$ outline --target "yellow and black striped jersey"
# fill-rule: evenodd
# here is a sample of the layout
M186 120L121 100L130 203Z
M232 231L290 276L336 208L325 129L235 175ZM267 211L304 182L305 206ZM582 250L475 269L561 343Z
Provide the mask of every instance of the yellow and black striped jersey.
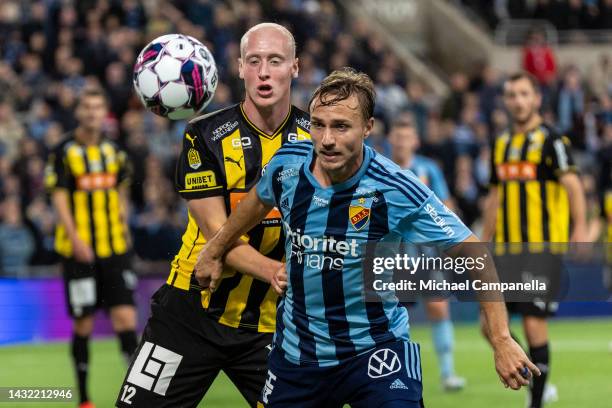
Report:
M282 144L310 138L310 121L306 113L292 106L279 128L271 135L259 130L246 116L240 103L217 112L194 119L186 126L182 152L177 163L175 184L180 195L187 200L216 196L224 197L228 215L240 200L259 180L262 170ZM220 285L212 296L208 290L202 290L202 305L212 317L223 324L263 332L274 332L277 296L268 284L226 267ZM182 238L182 247L172 262L167 284L186 290L190 288L200 289L193 275L196 260L205 240L194 218L189 214L188 226ZM278 210L274 209L267 216L265 220L251 230L244 239L262 254L277 260L282 260L284 255L284 239Z
M569 150L570 146L569 139L560 135L547 125L542 124L531 131L524 133L512 133L508 131L497 137L494 143L491 156L491 184L498 186L499 202L497 213L496 242L509 243L530 242L534 243L549 242L568 242L570 218L569 204L566 190L559 182L559 176L565 172L575 170L574 163Z
M48 190L66 189L70 196L69 204L79 238L91 245L97 258L107 258L111 256L125 254L129 249L129 232L126 222L122 217L118 187L122 184L128 184L131 172L126 153L120 149L111 141L103 139L96 145L83 145L76 141L72 133L50 153L45 172L45 184ZM61 256L68 257L72 256L72 246L64 227L61 223L56 226L55 249Z

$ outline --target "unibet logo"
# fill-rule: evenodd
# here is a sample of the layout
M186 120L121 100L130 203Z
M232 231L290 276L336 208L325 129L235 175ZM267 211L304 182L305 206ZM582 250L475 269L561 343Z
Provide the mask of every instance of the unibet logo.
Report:
M441 217L437 211L431 204L427 203L424 208L426 212L430 215L435 224L442 228L442 230L446 233L448 237L452 237L455 235L455 231L451 227L447 225L446 220L442 217Z
M175 374L182 359L182 356L167 349L149 342L145 342L139 352L128 375L127 382L155 393L164 396L166 393L172 379Z
M217 186L215 174L210 170L200 172L187 174L185 177L185 188L188 190L198 189L205 188L211 188Z

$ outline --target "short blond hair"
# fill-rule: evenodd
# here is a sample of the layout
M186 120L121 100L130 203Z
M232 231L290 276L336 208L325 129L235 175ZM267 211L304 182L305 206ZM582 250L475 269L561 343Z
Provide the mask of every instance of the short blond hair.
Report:
M244 58L245 49L248 41L249 36L254 32L260 29L270 28L275 29L281 32L286 38L289 44L291 52L291 58L295 58L296 54L296 44L295 39L292 33L285 27L279 24L275 23L268 22L264 22L256 25L250 28L242 37L240 43L240 52L241 58Z

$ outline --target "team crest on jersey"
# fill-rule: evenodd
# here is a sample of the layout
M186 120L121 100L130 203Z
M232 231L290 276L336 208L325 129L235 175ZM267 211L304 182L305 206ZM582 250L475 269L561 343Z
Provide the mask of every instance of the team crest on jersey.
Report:
M349 214L350 220L354 228L359 231L365 227L369 221L370 217L370 209L366 208L362 206L349 206Z
M193 170L197 169L202 165L201 161L200 156L197 150L190 148L188 152L188 161L189 165Z

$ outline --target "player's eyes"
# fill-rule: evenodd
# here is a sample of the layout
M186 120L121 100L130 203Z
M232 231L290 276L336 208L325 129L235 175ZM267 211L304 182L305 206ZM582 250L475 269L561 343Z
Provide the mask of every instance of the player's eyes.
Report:
M270 63L273 65L277 65L280 64L281 60L280 62L280 59L275 58L271 60L270 59Z
M348 128L349 127L345 124L339 124L335 126L336 128L337 129L341 131L346 131Z
M322 124L317 122L311 122L311 127L316 128L321 128L322 126Z
M259 61L258 59L257 59L252 59L247 62L251 65L255 65L260 62Z

